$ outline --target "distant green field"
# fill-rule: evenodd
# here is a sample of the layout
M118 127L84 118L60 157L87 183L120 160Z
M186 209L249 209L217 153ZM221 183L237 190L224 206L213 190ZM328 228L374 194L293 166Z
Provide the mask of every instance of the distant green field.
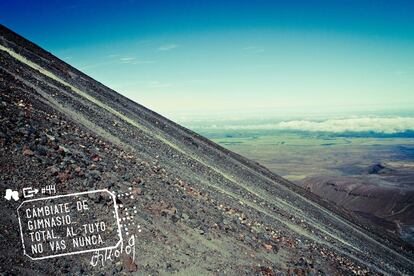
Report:
M293 181L318 174L329 175L358 175L367 167L375 163L398 163L409 165L414 165L414 139L399 137L371 137L375 135L364 137L341 137L337 134L282 131L272 131L220 130L216 129L210 130L195 130L226 148L259 162L274 172Z

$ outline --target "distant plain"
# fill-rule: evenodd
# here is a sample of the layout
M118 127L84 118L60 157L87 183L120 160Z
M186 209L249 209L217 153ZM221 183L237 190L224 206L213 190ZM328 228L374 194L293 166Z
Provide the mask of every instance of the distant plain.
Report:
M217 130L213 131L202 131L200 132L217 143L231 150L248 157L260 163L276 173L292 181L300 180L310 176L319 175L331 175L336 176L361 174L365 168L375 163L385 163L414 169L414 139L397 137L388 138L378 137L344 137L327 134L318 134L306 132L278 131L271 133L267 131L240 131Z
M411 130L390 133L370 131L360 132L341 132L286 130L267 128L254 129L254 124L249 123L249 128L242 125L227 127L225 122L215 123L201 122L187 125L194 130L226 148L249 158L259 163L275 173L297 184L326 199L357 213L363 217L399 235L414 245L414 134Z

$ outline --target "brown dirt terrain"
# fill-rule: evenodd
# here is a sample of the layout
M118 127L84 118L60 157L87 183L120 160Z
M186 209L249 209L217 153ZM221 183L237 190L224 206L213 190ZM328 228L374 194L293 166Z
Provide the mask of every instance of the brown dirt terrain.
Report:
M340 206L353 211L394 233L403 237L410 242L414 241L412 230L410 230L414 225L414 175L411 168L407 169L402 166L391 165L387 164L375 164L368 167L365 173L353 176L327 176L317 175L298 181L299 185L320 196Z

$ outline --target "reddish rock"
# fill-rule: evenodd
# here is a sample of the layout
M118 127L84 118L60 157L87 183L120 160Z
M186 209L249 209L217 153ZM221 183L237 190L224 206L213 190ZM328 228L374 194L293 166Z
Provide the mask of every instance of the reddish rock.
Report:
M132 272L136 272L138 269L138 265L132 260L131 256L128 255L124 253L122 256L123 266L127 271Z
M23 155L28 156L33 156L34 154L34 152L28 148L26 146L23 150Z
M58 178L61 183L66 182L68 179L69 181L70 175L68 172L60 172L62 173L58 173Z
M100 160L100 157L98 155L94 154L92 157L92 161L96 162Z
M264 244L264 248L269 251L272 251L273 247L272 245L268 244Z
M142 191L142 189L137 187L135 188L133 188L131 192L133 195L141 195Z

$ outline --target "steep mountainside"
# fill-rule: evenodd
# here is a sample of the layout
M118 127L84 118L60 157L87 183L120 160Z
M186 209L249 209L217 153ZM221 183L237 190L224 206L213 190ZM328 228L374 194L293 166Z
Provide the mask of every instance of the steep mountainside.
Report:
M100 272L106 274L133 273L144 274L159 274L176 272L186 275L214 274L247 275L275 275L279 272L292 275L323 274L414 274L413 250L402 242L358 219L352 214L321 200L317 197L279 177L258 164L225 149L194 133L131 101L94 80L28 41L0 25L0 127L1 190L11 189L21 192L24 187L41 188L47 185L56 185L57 195L102 189L107 189L117 195L117 204L122 226L122 235L125 241L135 238L135 254L128 251L94 262L94 252L37 260L32 260L23 254L17 210L23 199L18 201L2 199L0 222L2 243L0 258L0 272L16 274L90 274ZM110 211L103 208L94 214L97 218L108 216ZM100 196L91 196L94 202L105 206L105 200ZM34 198L45 196L39 192Z

